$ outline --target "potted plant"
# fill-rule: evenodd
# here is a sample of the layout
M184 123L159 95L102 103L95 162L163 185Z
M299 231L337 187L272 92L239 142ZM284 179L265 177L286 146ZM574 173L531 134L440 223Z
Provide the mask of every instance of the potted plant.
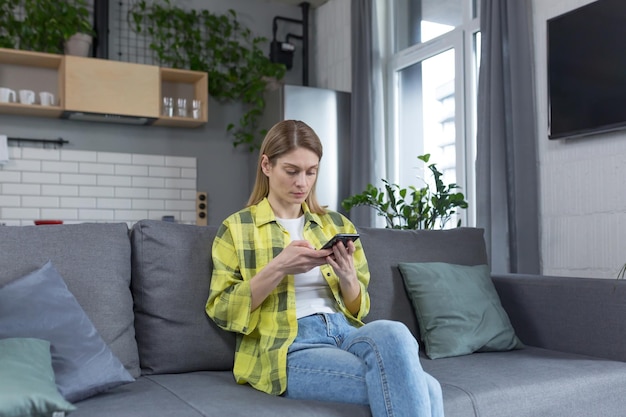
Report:
M238 122L228 124L227 130L234 135L234 146L247 146L250 151L257 149L265 132L258 126L265 107L264 93L268 83L282 79L286 70L284 64L272 63L261 48L267 43L267 38L254 36L252 32L239 21L235 10L230 10L224 14L213 13L207 10L185 10L175 5L169 0L158 0L152 1L140 0L135 2L128 15L130 25L132 30L150 39L150 48L156 53L160 65L207 72L211 97L221 102L236 101L244 105L244 113Z
M5 47L60 54L64 53L66 41L78 33L83 33L90 38L94 33L89 19L90 15L86 0L59 1L55 0L0 0L0 45Z
M94 32L92 25L89 19L90 15L89 11L86 7L86 0L73 0L75 7L65 6L62 11L68 24L64 26L65 29L63 35L65 40L64 47L64 54L88 57L91 48Z
M347 211L356 206L368 206L376 210L377 214L385 218L387 228L402 229L427 229L444 228L453 215L457 212L457 208L467 208L469 204L465 201L463 193L454 190L461 188L455 183L445 185L441 179L443 174L437 169L436 164L432 163L427 166L433 176L435 187L434 192L427 182L421 189L414 186L403 188L396 184L392 184L383 178L384 189L377 188L370 183L362 193L354 195L342 201L342 207ZM419 160L428 163L430 158L430 154L417 156ZM461 224L460 218L456 224L458 228Z

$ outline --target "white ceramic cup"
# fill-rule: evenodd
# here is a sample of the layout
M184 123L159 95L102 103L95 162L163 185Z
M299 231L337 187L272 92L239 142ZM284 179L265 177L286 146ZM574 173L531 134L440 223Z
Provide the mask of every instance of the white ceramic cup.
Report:
M40 103L43 106L51 106L55 105L55 99L54 94L53 94L49 92L43 91L39 93Z
M31 90L27 90L23 89L24 90L19 90L18 94L20 103L25 104L34 104L35 102L35 92Z
M0 102L8 103L11 102L15 102L16 100L16 94L14 90L8 88L2 87L0 87Z

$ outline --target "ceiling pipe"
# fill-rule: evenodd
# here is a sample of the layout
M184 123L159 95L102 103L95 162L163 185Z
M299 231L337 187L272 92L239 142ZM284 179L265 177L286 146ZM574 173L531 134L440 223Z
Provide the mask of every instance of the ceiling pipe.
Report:
M109 0L94 0L94 14L93 18L94 30L96 34L93 40L92 56L98 58L105 59L109 59Z
M310 2L301 2L300 6L302 10L302 20L279 16L273 17L273 36L270 57L273 62L279 62L285 64L289 70L291 67L291 58L293 51L293 47L289 42L290 39L298 39L302 41L302 56L303 60L302 77L302 82L304 86L309 86L309 18ZM302 35L296 35L288 32L285 44L276 40L278 25L278 21L282 21L302 25Z
M309 17L310 3L306 2L302 2L300 6L302 10L303 32L302 38L303 44L303 74L302 72L303 80L303 85L308 87L309 83Z

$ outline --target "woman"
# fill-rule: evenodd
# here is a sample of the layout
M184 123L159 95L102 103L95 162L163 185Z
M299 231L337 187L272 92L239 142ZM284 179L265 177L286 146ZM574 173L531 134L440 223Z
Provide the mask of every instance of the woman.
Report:
M347 218L336 212L326 210L317 203L315 188L322 152L321 142L313 130L302 121L286 120L276 124L267 134L261 147L254 188L246 208L228 217L221 226L214 241L212 254L214 266L209 297L206 307L207 314L223 329L238 333L233 372L238 383L247 383L264 392L293 398L369 404L373 416L443 416L441 389L437 381L423 371L419 362L417 341L402 323L382 320L363 325L362 320L368 312L370 299L367 290L369 271L361 242L338 243L331 249L319 249L337 233L356 233L355 227Z

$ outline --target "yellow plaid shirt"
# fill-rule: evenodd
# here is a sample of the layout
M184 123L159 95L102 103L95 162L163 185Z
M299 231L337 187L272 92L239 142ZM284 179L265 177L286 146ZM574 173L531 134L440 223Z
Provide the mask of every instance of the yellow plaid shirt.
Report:
M264 199L259 204L248 207L228 217L219 228L212 247L213 269L209 296L206 306L206 312L220 328L237 333L237 339L233 372L237 382L241 384L247 383L259 390L279 396L285 391L287 383L286 362L287 351L297 334L297 327L294 275L287 275L257 309L251 312L251 293L249 281L272 259L278 255L291 241L289 234L277 221L268 201ZM331 289L339 309L356 326L362 325L362 318L368 313L370 300L367 291L370 274L361 244L357 240L354 261L361 288L360 310L354 317L346 307L340 293L339 280L330 265L320 266L321 271ZM318 249L336 233L355 233L355 227L345 216L333 211L320 215L311 213L307 205L303 204L305 220L304 238Z

